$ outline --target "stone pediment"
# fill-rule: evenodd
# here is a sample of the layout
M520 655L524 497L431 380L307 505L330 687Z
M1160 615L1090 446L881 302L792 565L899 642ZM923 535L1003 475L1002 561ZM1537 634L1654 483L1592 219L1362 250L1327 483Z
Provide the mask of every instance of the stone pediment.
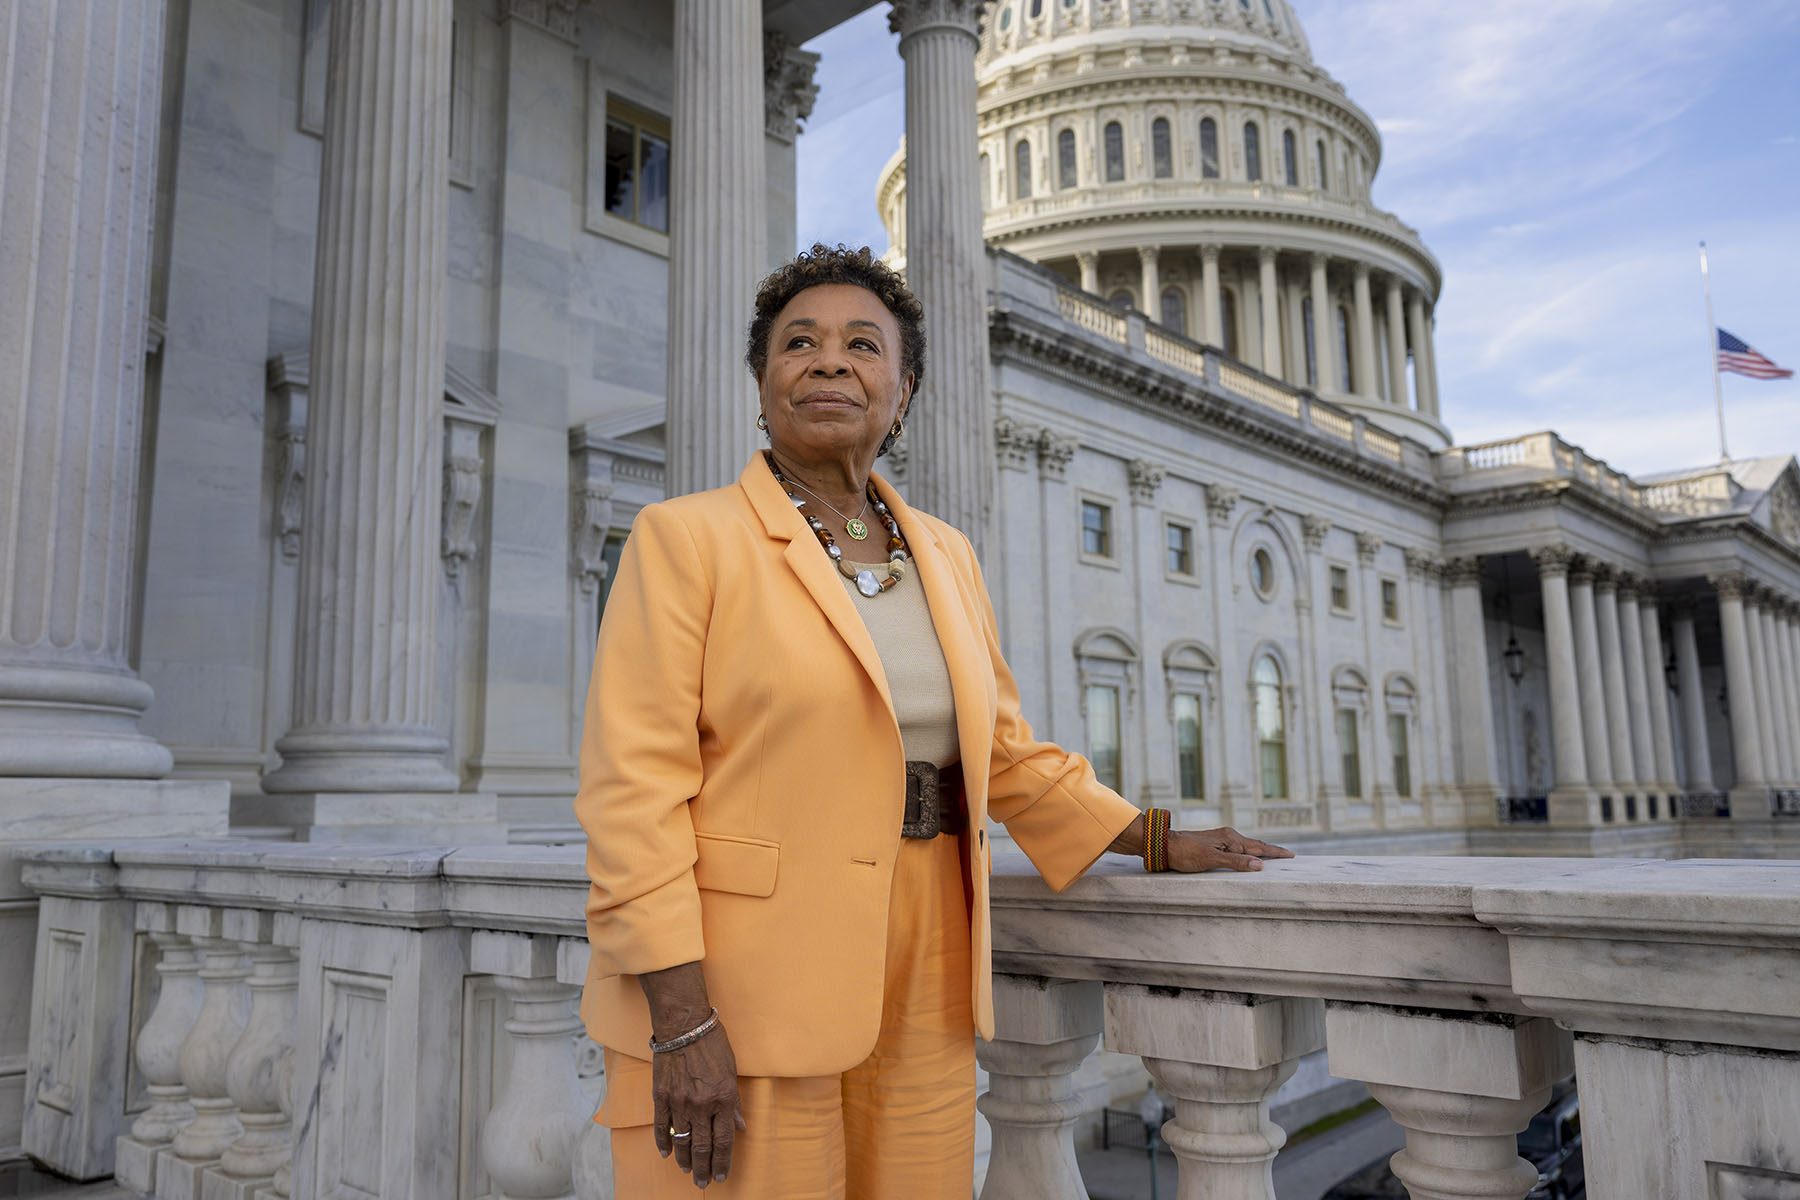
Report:
M1753 519L1767 526L1776 538L1800 550L1800 470L1790 458L1777 477L1768 488L1764 497L1753 512Z

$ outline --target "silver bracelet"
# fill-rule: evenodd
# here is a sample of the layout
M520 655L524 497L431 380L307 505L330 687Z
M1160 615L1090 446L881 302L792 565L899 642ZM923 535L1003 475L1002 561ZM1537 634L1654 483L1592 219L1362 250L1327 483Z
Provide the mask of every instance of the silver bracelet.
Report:
M652 1037L648 1042L653 1053L666 1053L684 1048L710 1033L718 1024L718 1014L715 1006L710 1011L708 1018L694 1028L666 1041L658 1042Z

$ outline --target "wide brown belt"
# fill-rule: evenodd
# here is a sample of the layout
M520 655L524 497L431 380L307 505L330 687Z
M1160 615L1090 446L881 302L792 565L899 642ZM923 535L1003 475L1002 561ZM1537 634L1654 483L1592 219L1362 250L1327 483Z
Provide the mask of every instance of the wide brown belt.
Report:
M930 761L906 762L906 793L902 835L909 838L930 839L942 833L959 833L968 827L967 806L962 769L960 763L941 769Z

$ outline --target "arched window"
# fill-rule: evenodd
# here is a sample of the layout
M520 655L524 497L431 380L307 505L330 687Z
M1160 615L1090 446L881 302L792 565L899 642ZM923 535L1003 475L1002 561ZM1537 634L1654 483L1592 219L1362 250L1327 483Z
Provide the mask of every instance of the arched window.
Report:
M1260 181L1262 177L1260 146L1260 130L1254 122L1246 122L1243 132L1245 152L1246 170L1248 180L1254 182Z
M1200 149L1202 174L1204 178L1218 178L1220 174L1219 163L1217 125L1211 117L1201 119L1200 128Z
M1161 313L1161 325L1177 333L1186 334L1185 293L1178 287L1171 285L1163 289L1160 299Z
M1306 382L1308 386L1316 388L1318 384L1316 332L1311 296L1302 297L1301 307L1302 311Z
M1237 340L1237 331L1238 327L1236 298L1235 293L1228 289L1221 289L1221 348L1233 356L1240 356Z
M1117 122L1110 122L1105 126L1103 135L1105 168L1105 177L1107 181L1119 181L1124 179L1124 162L1122 126Z
M1022 139L1015 145L1015 198L1023 199L1031 197L1031 153L1029 141Z
M1341 364L1340 377L1340 390L1348 393L1352 390L1351 379L1352 375L1351 352L1350 321L1347 309L1340 304L1336 309L1336 319L1339 360Z
M1163 118L1157 118L1152 124L1152 151L1154 175L1158 178L1170 178L1173 173L1172 153L1169 122Z
M1030 0L1030 16L1034 19L1041 16L1043 7L1042 0Z
M1285 177L1285 183L1289 186L1298 186L1299 181L1296 140L1292 130L1283 130L1283 150Z
M1077 186L1078 180L1075 134L1073 130L1065 129L1058 134L1059 187L1066 189Z
M1109 303L1121 309L1130 309L1133 305L1134 297L1129 290L1121 288L1114 291L1109 298Z
M1317 171L1318 179L1317 185L1320 190L1329 190L1329 183L1328 164L1326 147L1323 140L1318 140L1316 144Z
M1261 798L1267 800L1285 799L1288 794L1285 727L1285 712L1281 669L1272 655L1264 654L1256 662L1253 674L1254 712L1259 754Z

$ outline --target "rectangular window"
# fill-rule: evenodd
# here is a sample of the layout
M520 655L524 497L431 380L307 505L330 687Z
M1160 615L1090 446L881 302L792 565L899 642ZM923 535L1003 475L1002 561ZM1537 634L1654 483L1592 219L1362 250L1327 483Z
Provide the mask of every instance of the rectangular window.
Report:
M1350 612L1350 592L1347 568L1333 565L1329 569L1329 590L1331 607L1334 612Z
M1179 790L1181 799L1198 800L1203 798L1203 753L1201 745L1200 714L1200 699L1197 695L1178 693L1173 697Z
M1407 718L1404 713L1390 713L1387 720L1389 745L1392 751L1394 783L1397 794L1404 797L1412 797L1410 774L1410 757L1408 739Z
M1107 558L1112 557L1111 525L1111 508L1104 504L1084 500L1081 504L1082 550L1085 555Z
M1384 621L1395 623L1400 622L1400 614L1398 584L1396 580L1384 579L1381 582L1381 594L1382 614Z
M1359 798L1363 795L1356 710L1349 708L1341 708L1337 710L1336 723L1344 790L1346 797Z
M609 96L607 104L605 150L607 212L614 216L666 234L669 229L669 129L667 121Z
M1166 524L1167 570L1170 574L1189 576L1194 575L1193 556L1193 531L1191 527L1170 521Z
M1121 790L1119 691L1117 687L1108 685L1091 685L1086 690L1086 723L1088 757L1100 782L1116 791Z

